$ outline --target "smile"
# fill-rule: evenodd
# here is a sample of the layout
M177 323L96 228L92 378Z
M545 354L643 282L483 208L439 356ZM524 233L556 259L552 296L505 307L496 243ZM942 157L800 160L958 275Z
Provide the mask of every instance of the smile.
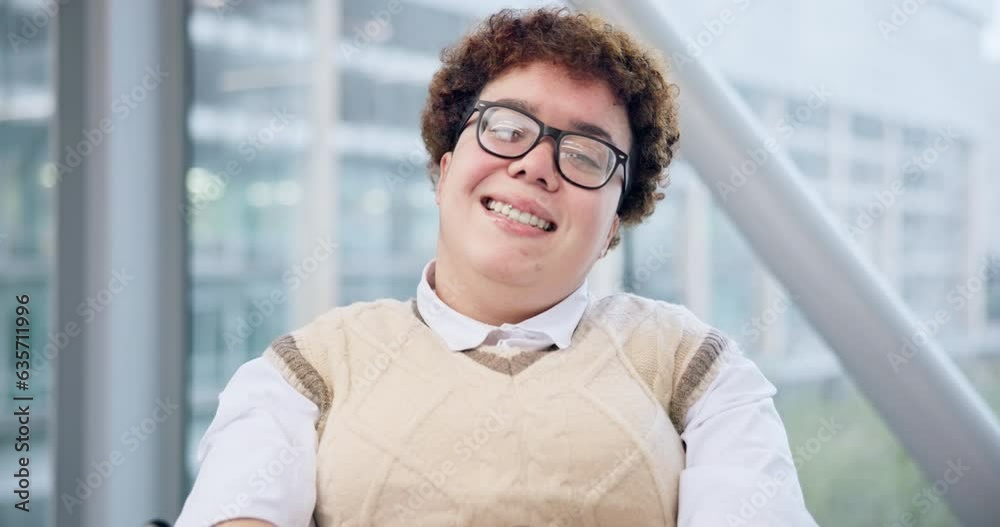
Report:
M502 216L514 222L533 227L538 230L546 232L554 232L556 227L554 223L538 217L533 214L517 209L509 204L490 198L484 198L481 203L486 209L496 215Z

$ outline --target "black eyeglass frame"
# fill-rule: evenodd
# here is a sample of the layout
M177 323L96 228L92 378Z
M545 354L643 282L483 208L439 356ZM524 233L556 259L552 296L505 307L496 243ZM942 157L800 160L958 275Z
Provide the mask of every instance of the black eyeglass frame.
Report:
M610 182L620 165L623 169L623 187L616 211L619 212L629 189L628 164L629 155L614 145L602 139L587 134L559 129L548 125L533 115L520 108L501 103L479 100L466 113L454 135L453 145L457 144L458 139L461 134L469 125L469 121L474 113L479 111L481 115L487 110L493 107L498 107L517 112L532 120L538 125L540 132L534 141L522 154L515 156L500 155L484 146L481 140L479 127L477 120L476 140L482 150L497 157L505 159L519 159L531 152L545 137L552 137L555 142L553 161L561 177L572 185L589 190L596 190L602 188ZM587 186L572 180L563 173L559 161L559 154L561 147L561 140L566 136L580 136L598 142L608 147L615 156L615 164L604 181L599 186Z

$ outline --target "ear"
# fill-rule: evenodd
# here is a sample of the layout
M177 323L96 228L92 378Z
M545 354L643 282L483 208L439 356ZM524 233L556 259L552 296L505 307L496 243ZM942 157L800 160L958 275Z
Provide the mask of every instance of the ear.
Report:
M612 224L605 241L603 250L601 256L602 258L607 255L608 249L611 241L618 232L620 227L620 220L619 216L615 213Z
M438 206L440 206L441 194L441 189L449 167L452 155L450 151L443 154L439 162L439 176L435 190L435 200Z

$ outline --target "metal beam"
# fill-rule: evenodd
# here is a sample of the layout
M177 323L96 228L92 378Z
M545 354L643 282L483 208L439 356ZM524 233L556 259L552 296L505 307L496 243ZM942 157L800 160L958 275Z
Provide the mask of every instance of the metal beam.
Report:
M187 337L186 231L181 207L184 197L186 91L185 86L185 2L135 2L127 0L96 0L88 2L61 2L55 22L53 157L59 174L56 191L55 330L66 335L65 344L45 367L54 368L54 482L49 523L57 525L141 525L153 517L177 517L183 498L184 365Z

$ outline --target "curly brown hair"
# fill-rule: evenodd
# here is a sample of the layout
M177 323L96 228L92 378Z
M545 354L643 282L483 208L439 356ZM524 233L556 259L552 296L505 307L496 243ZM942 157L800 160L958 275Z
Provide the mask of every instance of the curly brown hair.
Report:
M440 173L439 159L454 148L454 131L485 85L512 67L543 61L559 64L581 79L603 80L608 84L619 101L625 105L634 141L629 156L629 189L617 213L624 225L636 225L652 214L657 201L662 200L670 177L666 169L672 159L679 136L676 102L677 86L666 81L666 67L656 53L642 46L628 34L614 27L598 16L587 13L571 13L565 8L543 8L532 10L504 9L490 16L455 45L441 52L442 67L434 74L429 87L429 97L421 116L422 138L430 155L429 172L432 184L436 186ZM616 235L610 245L611 249L619 243L620 236Z

